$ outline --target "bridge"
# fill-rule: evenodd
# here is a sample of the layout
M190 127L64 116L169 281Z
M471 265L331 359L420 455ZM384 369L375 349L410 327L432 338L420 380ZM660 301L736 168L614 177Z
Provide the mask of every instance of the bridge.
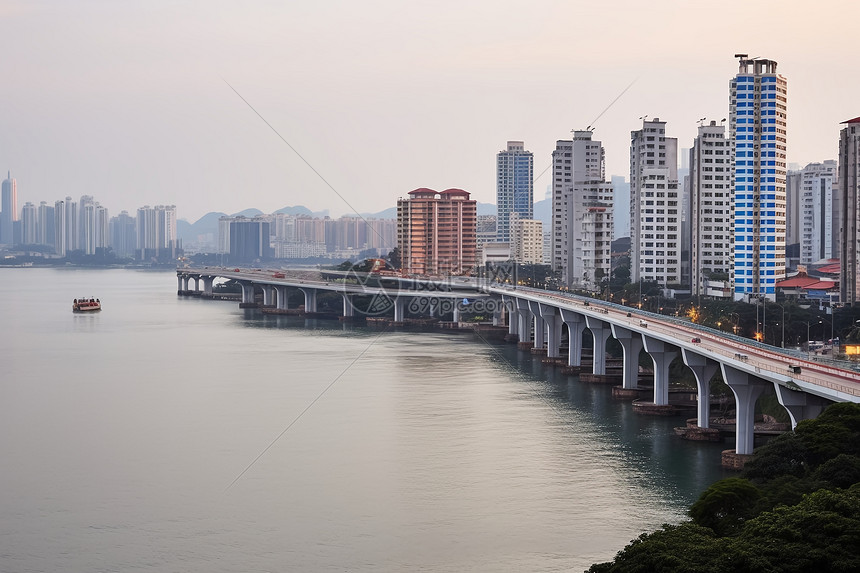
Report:
M236 280L242 287L241 306L256 306L257 295L262 292L263 306L287 310L289 288L304 293L304 313L316 313L318 292L337 292L343 299L343 317L353 317L356 313L355 296L371 297L382 302L373 312L393 314L395 324L405 321L407 311L432 314L445 306L452 309L454 321L458 323L460 313L476 304L493 316L493 325L507 325L509 339L516 339L522 348L531 348L570 367L583 367L583 334L587 328L593 338L592 375L600 376L606 373L606 342L611 335L623 347L622 390L637 391L639 380L639 354L644 349L653 361L654 379L652 399L640 405L656 413L669 408L669 366L677 356L693 373L697 386L697 422L699 430L709 430L711 381L718 369L734 396L736 408L735 449L724 453L723 464L740 466L753 452L755 403L764 391L772 386L781 405L788 411L793 427L801 420L816 417L830 402L860 402L860 373L853 363L809 356L799 351L778 348L680 319L581 296L460 277L440 278L370 275L348 272L305 270L280 271L215 267L177 269L179 294L205 297L212 296L215 278ZM561 356L562 342L566 330L569 351L566 359Z

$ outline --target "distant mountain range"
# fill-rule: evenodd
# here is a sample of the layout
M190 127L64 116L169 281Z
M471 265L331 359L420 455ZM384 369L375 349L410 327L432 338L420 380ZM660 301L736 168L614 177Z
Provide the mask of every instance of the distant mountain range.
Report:
M189 245L201 243L208 243L213 244L217 242L218 230L218 222L220 218L229 215L222 212L210 212L192 224L184 219L177 220L177 236L185 244ZM546 229L551 224L552 204L551 199L545 199L534 203L534 218L541 221ZM322 218L330 216L328 210L315 212L303 206L288 206L273 212L294 215L305 215ZM374 213L369 212L361 213L360 216L368 219L373 218L392 219L396 218L396 206ZM477 202L477 215L496 215L496 204ZM249 208L228 216L242 216L251 218L265 213L255 208Z

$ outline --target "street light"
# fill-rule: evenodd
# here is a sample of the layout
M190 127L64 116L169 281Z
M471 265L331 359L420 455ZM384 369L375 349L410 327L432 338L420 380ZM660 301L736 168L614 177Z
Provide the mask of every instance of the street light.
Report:
M784 306L774 302L770 303L779 307L782 311L782 319L781 324L782 328L781 341L781 347L785 349L785 308ZM767 304L767 302L765 299L765 309Z

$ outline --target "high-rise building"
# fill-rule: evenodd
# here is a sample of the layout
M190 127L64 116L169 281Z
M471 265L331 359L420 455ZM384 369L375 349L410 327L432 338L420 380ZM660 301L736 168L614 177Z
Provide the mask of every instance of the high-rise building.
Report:
M841 208L840 216L841 222L841 244L843 248L840 259L841 263L840 280L840 302L854 306L858 301L858 285L860 285L860 261L857 256L860 251L860 117L843 122L844 128L840 131L838 173Z
M776 73L777 62L765 59L749 59L746 54L739 54L739 72L730 82L730 136L733 151L734 181L734 214L733 277L735 301L763 296L775 301L775 283L785 278L786 250L786 127L787 83L785 78Z
M801 190L802 174L801 170L792 170L787 170L786 179L786 265L787 269L796 267L800 262L801 213L802 209L801 204Z
M14 230L15 224L18 220L17 191L17 184L15 179L11 178L11 172L8 172L7 179L2 182L2 192L0 192L0 244L12 245L14 242Z
M38 207L37 220L37 243L42 245L55 246L55 208L42 201Z
M821 163L810 163L800 173L800 264L808 265L821 260L839 257L838 233L840 204L837 181L837 163L833 160L828 160Z
M266 216L250 218L236 217L230 223L230 242L229 259L232 263L251 262L272 257L270 230L270 224Z
M511 220L511 254L514 261L525 264L543 264L543 237L542 222L537 220L529 219L522 219L518 216L515 213Z
M460 189L451 189L438 193L426 187L409 192L407 199L399 199L397 205L398 245L401 257L402 269L407 273L432 275L463 274L472 269L476 259L476 236L477 202L469 198L471 194Z
M726 137L724 125L711 120L710 125L699 125L698 134L690 151L689 199L690 203L690 265L692 292L694 296L715 294L708 291L707 283L709 279L728 282L731 271L731 160L730 142Z
M37 208L32 202L26 202L22 208L21 217L21 244L26 245L32 245L37 244L38 222L38 213Z
M122 211L120 214L110 219L109 225L110 241L110 245L116 256L123 258L134 257L136 248L136 221L134 217L131 217L127 211Z
M573 140L558 140L552 156L553 160L552 169L553 173L552 194L552 244L551 261L553 271L566 276L568 234L567 205L571 200L573 189L574 168L573 163ZM601 176L597 173L593 173L596 179ZM589 166L593 168L593 163L589 162Z
M611 244L613 233L613 185L605 181L604 150L600 141L593 140L591 131L575 131L573 140L558 140L553 156L553 269L560 272L563 286L592 291L600 289L604 281L609 279L611 268Z
M641 130L631 132L630 163L631 282L653 281L663 285L680 283L682 271L681 202L678 183L677 139L665 136L665 122L656 117L652 120L643 119L643 126Z
M64 200L57 200L54 205L54 248L55 254L61 257L65 257L67 253L67 237L66 206Z
M533 202L533 154L529 151L524 150L524 141L507 141L507 151L500 151L497 156L497 228L496 241L501 242L511 242L511 216L516 213L522 219L534 219Z
M147 205L137 210L136 230L137 237L136 244L137 252L139 260L158 259L175 259L178 246L176 226L176 209L174 205L166 206L160 205L153 207Z
M78 229L79 229L78 206L77 202L73 201L71 197L67 196L64 203L65 211L64 223L65 235L65 252L76 251L80 249L79 234Z

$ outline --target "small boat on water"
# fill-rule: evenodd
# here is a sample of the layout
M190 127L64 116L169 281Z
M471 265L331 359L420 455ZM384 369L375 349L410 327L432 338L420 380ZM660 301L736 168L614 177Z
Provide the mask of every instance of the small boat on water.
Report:
M99 299L91 298L82 298L74 299L73 304L73 312L86 312L101 311L101 305Z

